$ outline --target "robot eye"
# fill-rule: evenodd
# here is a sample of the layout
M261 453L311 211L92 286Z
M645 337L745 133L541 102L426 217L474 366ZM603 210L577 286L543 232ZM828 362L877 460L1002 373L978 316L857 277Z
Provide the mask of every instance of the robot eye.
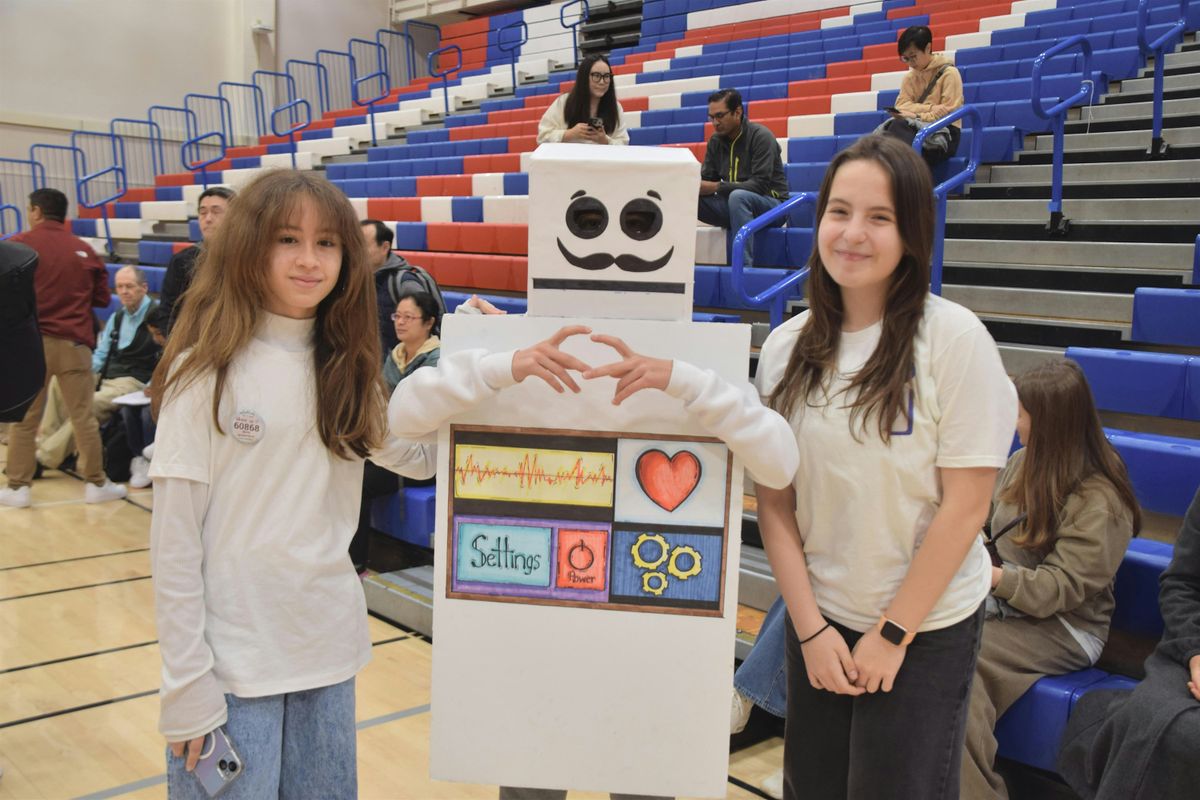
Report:
M604 204L595 198L588 196L576 198L568 207L566 213L566 222L568 230L575 236L581 239L592 239L601 235L608 226L608 212Z
M621 212L620 222L622 231L631 238L637 241L644 241L654 237L662 227L663 219L661 210L656 204L646 198L637 198L626 204Z

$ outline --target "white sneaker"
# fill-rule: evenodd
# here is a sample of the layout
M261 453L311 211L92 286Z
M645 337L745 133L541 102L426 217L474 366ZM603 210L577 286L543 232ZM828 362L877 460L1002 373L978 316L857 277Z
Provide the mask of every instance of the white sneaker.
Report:
M152 482L148 474L150 466L149 460L141 456L135 456L131 461L130 467L131 471L131 476L128 482L129 487L139 489L148 487Z
M31 507L31 494L29 485L17 488L8 488L0 489L0 505L21 508Z
M119 484L115 484L106 479L104 484L99 486L90 483L86 484L85 493L85 502L91 504L98 503L125 498L127 495L127 490L125 486Z
M141 455L148 460L152 460L155 446L153 442L152 442L143 449Z
M730 731L731 735L739 733L745 728L753 707L753 702L735 688L732 693L730 713Z
M763 780L760 787L763 791L775 800L782 800L783 796L783 789L784 779L783 770L781 767L779 770Z

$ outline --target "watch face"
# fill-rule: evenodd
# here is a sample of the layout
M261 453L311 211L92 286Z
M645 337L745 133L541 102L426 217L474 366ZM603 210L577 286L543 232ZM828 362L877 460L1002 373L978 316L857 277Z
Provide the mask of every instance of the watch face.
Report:
M902 644L907 632L900 626L889 620L885 620L880 632L883 639L891 643L898 646Z

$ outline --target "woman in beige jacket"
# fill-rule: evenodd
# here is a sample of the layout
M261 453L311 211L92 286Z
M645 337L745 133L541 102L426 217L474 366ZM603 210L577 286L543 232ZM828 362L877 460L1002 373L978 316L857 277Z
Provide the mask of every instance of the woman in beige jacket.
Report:
M617 101L612 70L608 61L603 55L591 55L580 63L574 85L569 93L560 96L550 105L540 121L537 139L538 143L557 142L629 145L629 136L623 118L623 110Z

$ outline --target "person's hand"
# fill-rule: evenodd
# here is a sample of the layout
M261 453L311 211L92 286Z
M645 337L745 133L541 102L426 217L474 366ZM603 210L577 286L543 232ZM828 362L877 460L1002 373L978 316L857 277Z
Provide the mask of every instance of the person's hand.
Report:
M559 349L561 344L571 336L591 333L591 328L580 325L562 327L548 339L516 352L512 362L512 375L518 383L531 376L539 377L557 392L563 393L563 383L574 392L580 393L579 385L568 375L568 370L584 373L590 370L589 365Z
M563 142L591 143L594 139L594 129L586 122L581 122L569 128L563 136Z
M1003 568L993 566L991 569L991 587L993 590L997 587L1003 576Z
M1190 679L1187 685L1194 698L1200 701L1200 654L1192 657L1189 662Z
M618 405L633 394L644 389L654 389L665 390L669 384L674 361L643 356L636 353L618 337L600 334L595 334L590 338L595 342L612 347L621 356L622 360L588 370L582 377L587 380L603 377L613 377L618 379L612 403Z
M466 301L466 305L478 309L482 314L489 315L502 315L507 314L507 311L497 308L494 304L474 294Z
M865 690L855 684L859 673L848 646L839 631L830 626L801 646L809 683L816 689L853 696L862 695Z
M185 771L190 772L194 770L199 760L206 737L203 735L185 742L174 742L169 745L173 755L177 757L184 757L185 745L187 754L185 764Z
M713 181L701 180L699 194L702 196L712 195L718 192L719 181Z
M883 639L877 629L873 628L862 635L851 654L858 669L858 676L854 684L872 694L878 691L891 692L895 677L903 662L906 652L906 647L891 644Z

